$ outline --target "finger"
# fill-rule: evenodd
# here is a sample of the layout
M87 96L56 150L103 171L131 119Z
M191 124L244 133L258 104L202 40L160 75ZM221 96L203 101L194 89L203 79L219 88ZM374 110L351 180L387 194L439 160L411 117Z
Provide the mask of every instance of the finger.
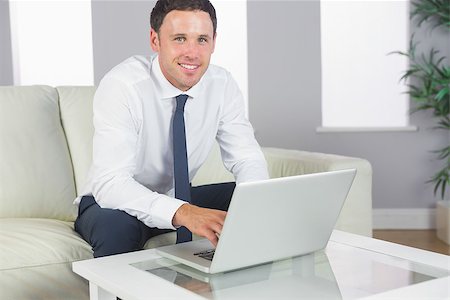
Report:
M223 226L221 224L217 223L214 223L210 225L212 230L214 233L215 234L221 234Z
M205 236L214 246L215 247L217 246L218 240L218 239L215 233L211 231L209 231Z

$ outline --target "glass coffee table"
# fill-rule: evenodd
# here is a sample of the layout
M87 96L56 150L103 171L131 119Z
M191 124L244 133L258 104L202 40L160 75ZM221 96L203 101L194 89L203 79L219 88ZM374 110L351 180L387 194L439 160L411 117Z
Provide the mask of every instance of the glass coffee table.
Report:
M124 300L151 299L375 299L450 299L450 256L431 252L335 230L326 248L311 254L235 271L211 275L200 272L157 255L153 249L88 260L73 263L73 271L89 281L91 299L114 300L118 297Z

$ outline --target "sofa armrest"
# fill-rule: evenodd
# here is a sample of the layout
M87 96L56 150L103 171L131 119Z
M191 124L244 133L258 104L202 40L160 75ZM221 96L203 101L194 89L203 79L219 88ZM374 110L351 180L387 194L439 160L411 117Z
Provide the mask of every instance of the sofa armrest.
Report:
M363 235L368 236L372 236L372 169L370 163L366 160L358 158L327 154L275 148L262 148L264 154L268 164L269 173L271 178L283 177L297 175L353 168L357 169L356 176L336 225L336 229ZM192 182L194 186L205 184L233 181L233 176L225 169L221 160L220 152L218 146L214 147L205 163L199 170L196 176Z
M372 236L372 169L370 163L366 160L358 158L327 154L275 148L262 148L267 161L270 175L273 178L337 170L356 168L357 172L356 176L336 225L336 229L363 235L368 236Z

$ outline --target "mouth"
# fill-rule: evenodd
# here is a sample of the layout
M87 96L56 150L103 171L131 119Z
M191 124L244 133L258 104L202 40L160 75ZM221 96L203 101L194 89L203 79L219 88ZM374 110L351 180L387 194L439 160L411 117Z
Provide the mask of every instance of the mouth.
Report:
M197 69L201 66L199 65L197 65L189 64L179 63L178 65L187 70L192 71Z

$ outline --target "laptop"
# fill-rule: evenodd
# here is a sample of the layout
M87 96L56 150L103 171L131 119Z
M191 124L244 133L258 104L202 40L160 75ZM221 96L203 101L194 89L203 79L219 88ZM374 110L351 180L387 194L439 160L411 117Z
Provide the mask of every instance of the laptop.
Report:
M206 273L214 274L239 269L306 254L322 249L326 246L351 186L356 173L356 169L343 170L286 177L238 184L235 188L221 234L216 248L206 239L202 239L180 244L161 247L156 249L158 254Z

